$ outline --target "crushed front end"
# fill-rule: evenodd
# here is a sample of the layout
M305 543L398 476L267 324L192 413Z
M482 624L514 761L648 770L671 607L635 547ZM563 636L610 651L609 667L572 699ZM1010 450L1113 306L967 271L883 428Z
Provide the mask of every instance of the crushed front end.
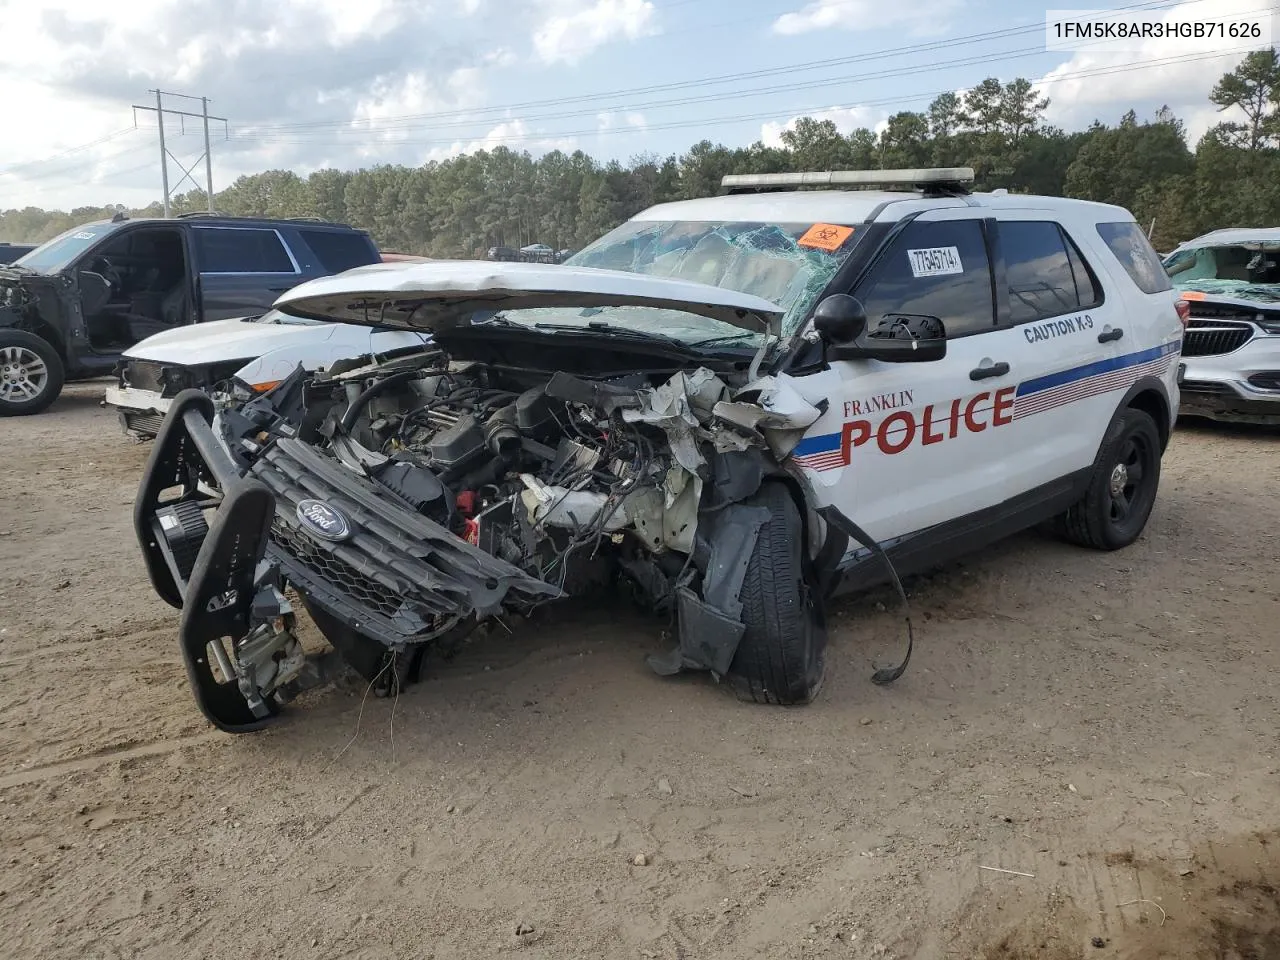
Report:
M724 675L742 631L736 597L756 529L742 505L768 476L789 477L778 465L819 412L770 378L753 390L732 388L710 369L581 376L479 362L454 362L438 351L318 376L299 371L267 393L216 409L206 393L190 389L174 398L152 453L136 505L135 526L157 593L181 610L181 648L195 695L209 721L230 732L257 729L302 689L326 681L339 658L384 694L416 680L424 652L457 644L480 622L600 587L623 585L648 609L679 616L679 647L650 663L661 674L693 667ZM292 590L334 649L322 657L305 657L293 633ZM785 395L787 415L769 414L760 395Z

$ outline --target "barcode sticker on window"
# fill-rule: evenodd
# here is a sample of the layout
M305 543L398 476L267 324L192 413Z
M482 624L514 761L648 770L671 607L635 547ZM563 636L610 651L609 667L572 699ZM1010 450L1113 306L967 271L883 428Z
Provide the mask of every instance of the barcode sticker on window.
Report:
M962 274L964 270L957 246L941 247L940 248L908 249L907 254L913 276L917 278Z

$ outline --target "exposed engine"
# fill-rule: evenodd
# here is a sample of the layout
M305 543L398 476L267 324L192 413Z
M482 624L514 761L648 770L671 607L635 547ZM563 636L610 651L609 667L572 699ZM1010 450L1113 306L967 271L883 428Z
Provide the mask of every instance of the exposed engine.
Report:
M698 503L693 482L686 496L678 496L687 476L675 461L664 429L646 421L645 397L656 385L644 374L589 381L573 376L498 372L482 363L423 363L420 359L317 378L306 385L306 428L345 465L382 486L409 507L463 539L572 595L621 573L639 590L647 607L666 608L692 545ZM725 395L726 387L713 377L717 397Z

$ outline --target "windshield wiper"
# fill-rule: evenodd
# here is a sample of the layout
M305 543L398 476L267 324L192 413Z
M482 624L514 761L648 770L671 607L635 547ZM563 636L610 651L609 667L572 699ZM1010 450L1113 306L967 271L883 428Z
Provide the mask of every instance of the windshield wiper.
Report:
M666 334L616 326L602 321L589 321L586 325L538 322L532 325L535 329L573 333L590 332L601 333L634 342L645 341L658 341L684 350L703 347L711 344L736 340L752 335L750 331L744 331L740 334L711 338L698 341L688 341Z

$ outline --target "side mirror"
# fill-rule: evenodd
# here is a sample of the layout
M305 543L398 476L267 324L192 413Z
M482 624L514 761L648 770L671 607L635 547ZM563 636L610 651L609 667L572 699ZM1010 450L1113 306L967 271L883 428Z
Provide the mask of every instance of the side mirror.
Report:
M865 332L867 321L865 310L860 301L849 294L834 294L821 301L815 309L814 318L814 326L826 344L848 344L858 339Z
M883 325L870 335L861 337L855 342L832 346L829 352L834 359L871 359L892 363L936 361L945 358L947 342L944 325L936 316L904 315L886 315Z

